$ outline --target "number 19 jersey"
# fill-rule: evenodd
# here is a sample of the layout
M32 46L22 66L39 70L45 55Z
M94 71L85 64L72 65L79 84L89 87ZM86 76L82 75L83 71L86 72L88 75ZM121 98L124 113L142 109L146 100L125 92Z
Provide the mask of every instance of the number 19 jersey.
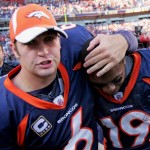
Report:
M124 94L122 98L118 100L116 100L112 97L100 91L100 95L96 102L98 120L101 125L103 129L104 136L106 140L106 149L111 150L119 150L117 149L126 150L150 150L150 50L142 50L131 55L134 60L134 64L130 78L125 90Z

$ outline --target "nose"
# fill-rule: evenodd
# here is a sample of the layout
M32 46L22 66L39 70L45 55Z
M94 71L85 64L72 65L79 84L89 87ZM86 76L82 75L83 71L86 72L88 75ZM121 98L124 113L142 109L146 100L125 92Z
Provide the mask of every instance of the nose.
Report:
M42 43L43 44L40 44L38 51L38 56L42 56L40 57L46 56L49 52L49 48L46 44Z
M114 95L116 90L116 88L115 84L111 83L110 83L106 85L102 88L103 92L104 92L110 95Z

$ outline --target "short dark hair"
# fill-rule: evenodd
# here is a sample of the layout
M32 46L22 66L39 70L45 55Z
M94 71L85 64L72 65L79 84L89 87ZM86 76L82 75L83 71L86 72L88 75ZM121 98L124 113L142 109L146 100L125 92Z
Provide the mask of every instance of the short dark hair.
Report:
M83 65L85 61L84 60L86 56L91 52L89 51L87 51L87 49L89 45L89 43L94 39L92 38L88 40L87 40L82 47L80 58L82 65ZM87 67L86 69L88 69Z

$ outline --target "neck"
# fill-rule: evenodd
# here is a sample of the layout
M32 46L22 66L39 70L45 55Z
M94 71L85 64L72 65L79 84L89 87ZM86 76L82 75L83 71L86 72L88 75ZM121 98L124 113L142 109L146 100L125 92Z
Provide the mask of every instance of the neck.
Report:
M26 92L29 92L44 88L45 87L49 85L55 80L57 72L54 74L47 77L42 77L31 74L26 74L20 71L12 80L12 81L17 87Z

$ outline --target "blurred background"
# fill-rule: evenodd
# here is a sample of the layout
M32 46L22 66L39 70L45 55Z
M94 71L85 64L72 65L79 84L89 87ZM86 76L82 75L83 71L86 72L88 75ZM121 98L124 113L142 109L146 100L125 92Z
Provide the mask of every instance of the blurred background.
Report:
M15 9L26 4L32 3L36 3L44 6L48 8L52 12L55 17L59 26L60 25L71 23L79 24L85 26L95 37L99 33L110 34L117 30L129 30L133 32L137 38L139 44L139 48L150 48L150 0L4 0L0 2L0 42L3 46L4 51L5 55L5 62L12 66L17 66L17 61L12 53L10 48L9 29L9 21L11 16Z

